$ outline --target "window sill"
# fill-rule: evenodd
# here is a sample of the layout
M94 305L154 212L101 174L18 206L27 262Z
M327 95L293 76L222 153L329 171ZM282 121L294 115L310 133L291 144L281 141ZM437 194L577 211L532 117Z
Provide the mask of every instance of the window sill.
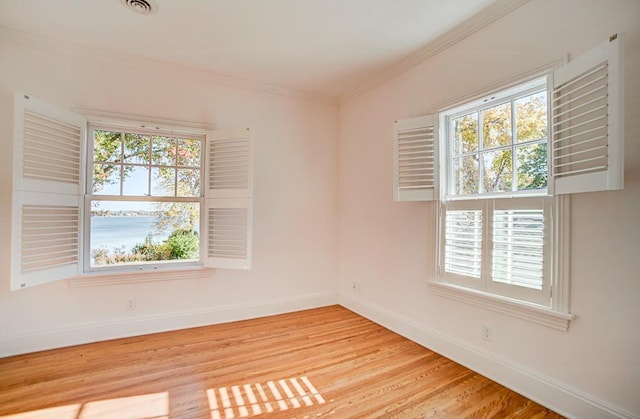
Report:
M141 271L98 273L83 274L67 280L69 286L74 288L123 284L139 283L163 281L174 280L197 279L205 279L213 277L215 269L198 266L197 267L174 269L168 269L156 271Z
M574 314L556 311L549 308L505 297L498 296L480 291L465 288L450 284L434 281L426 281L434 294L440 296L494 311L541 325L566 332L569 327L570 321L576 317Z

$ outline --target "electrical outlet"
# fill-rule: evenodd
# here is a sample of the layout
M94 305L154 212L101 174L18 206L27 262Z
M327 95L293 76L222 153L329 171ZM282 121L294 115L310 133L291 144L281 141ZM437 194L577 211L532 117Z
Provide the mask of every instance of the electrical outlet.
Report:
M482 339L486 341L491 342L492 338L492 331L490 326L482 323L481 328L481 335Z
M136 302L135 298L128 298L126 301L126 310L129 311L134 311L136 308Z

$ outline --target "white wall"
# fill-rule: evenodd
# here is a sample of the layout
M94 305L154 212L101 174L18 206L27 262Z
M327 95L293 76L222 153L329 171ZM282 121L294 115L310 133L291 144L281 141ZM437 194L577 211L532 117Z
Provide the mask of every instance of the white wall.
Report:
M17 36L9 31L0 33L0 152L0 356L109 338L239 319L329 304L337 302L337 234L338 218L337 195L337 105L328 102L313 101L220 82L199 73L153 63L133 62L74 47ZM218 270L212 278L80 288L74 288L64 281L13 292L9 291L12 111L13 92L17 90L67 109L79 107L145 116L214 124L218 127L253 127L255 135L255 182L253 268L250 272ZM125 311L125 299L136 298L137 310Z
M340 297L343 304L476 369L564 413L575 417L640 416L640 206L640 3L636 0L534 0L447 50L365 94L346 102L340 110ZM582 194L572 197L571 282L571 310L577 316L566 333L434 295L425 284L433 266L432 250L435 242L432 203L392 203L392 121L434 112L442 105L526 73L571 53L574 57L617 32L625 32L626 58L626 183L623 191ZM480 323L492 325L493 342L481 341ZM352 289L353 281L361 283L359 292Z

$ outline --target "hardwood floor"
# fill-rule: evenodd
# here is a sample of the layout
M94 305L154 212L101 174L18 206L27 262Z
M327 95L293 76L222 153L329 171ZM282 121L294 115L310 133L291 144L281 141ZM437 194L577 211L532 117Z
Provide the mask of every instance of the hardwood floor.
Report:
M287 417L308 418L329 415L338 418L403 417L479 417L560 417L547 409L455 363L339 306L332 306L271 317L83 345L0 359L0 418L168 418Z

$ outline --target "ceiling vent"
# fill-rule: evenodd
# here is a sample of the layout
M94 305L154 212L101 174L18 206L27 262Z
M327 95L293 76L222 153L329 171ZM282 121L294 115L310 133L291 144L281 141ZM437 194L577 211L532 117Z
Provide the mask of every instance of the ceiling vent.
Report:
M156 13L158 9L156 4L154 0L120 0L123 5L129 9L139 14L148 15Z

